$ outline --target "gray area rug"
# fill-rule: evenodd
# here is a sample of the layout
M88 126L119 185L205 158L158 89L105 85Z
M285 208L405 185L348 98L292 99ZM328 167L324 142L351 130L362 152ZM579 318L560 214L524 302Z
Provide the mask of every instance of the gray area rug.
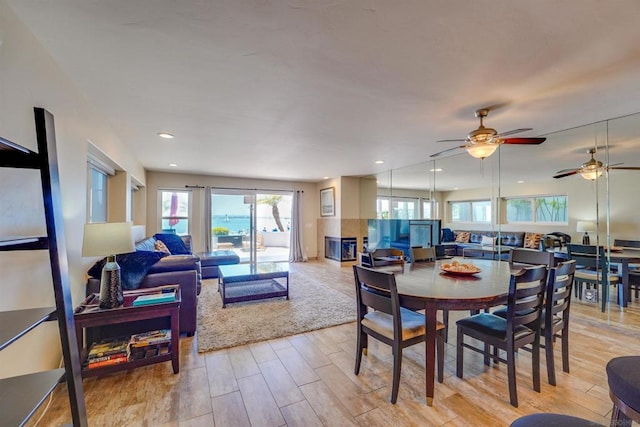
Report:
M288 336L355 321L356 317L356 305L355 300L323 284L321 280L297 273L291 271L289 283L290 300L286 300L282 297L248 302L229 304L223 310L220 296L217 290L217 279L203 280L203 287L198 299L197 338L199 352L205 352Z

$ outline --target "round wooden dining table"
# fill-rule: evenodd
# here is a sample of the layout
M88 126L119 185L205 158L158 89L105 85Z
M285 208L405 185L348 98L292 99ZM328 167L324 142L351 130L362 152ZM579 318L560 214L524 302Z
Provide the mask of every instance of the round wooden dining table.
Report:
M410 269L405 269L404 273L396 274L396 280L401 306L415 310L425 310L426 346L426 402L429 407L433 404L436 342L436 314L438 310L478 310L506 303L511 272L508 262L478 259L468 259L456 258L447 260L441 260L434 263L418 263ZM461 263L470 263L481 269L479 273L466 275L447 273L440 270L443 264L450 264L456 260Z

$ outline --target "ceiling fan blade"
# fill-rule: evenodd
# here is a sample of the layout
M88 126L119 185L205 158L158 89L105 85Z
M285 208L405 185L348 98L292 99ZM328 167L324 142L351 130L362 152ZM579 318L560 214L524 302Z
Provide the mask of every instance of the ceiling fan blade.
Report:
M441 155L445 153L457 150L466 148L467 146L465 145L461 145L463 146L454 147L437 153L430 155L431 158L440 156Z
M510 135L527 131L532 130L532 128L522 128L520 129L516 129L504 132L502 132L494 136L496 137L493 138L501 138L504 136Z
M435 142L441 143L439 142L466 142L466 139L448 139L444 140L439 140Z
M622 167L610 166L609 169L624 170L640 170L640 167L630 167L632 166L626 167Z
M520 144L537 145L543 143L547 139L543 137L538 137L532 138L534 137L530 138L507 138L503 140L504 145L505 144Z
M574 175L580 172L582 170L580 169L565 169L567 170L562 170L557 172L556 175L553 176L553 178L562 178L568 176Z

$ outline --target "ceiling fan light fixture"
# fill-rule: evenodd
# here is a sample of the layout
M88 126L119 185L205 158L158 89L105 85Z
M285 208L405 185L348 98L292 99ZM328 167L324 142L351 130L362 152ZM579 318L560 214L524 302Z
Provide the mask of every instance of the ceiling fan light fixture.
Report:
M580 172L580 173L583 178L587 180L595 180L601 176L602 174L602 170L601 168L597 168L595 169L584 170Z
M481 143L483 144L475 144L470 146L466 148L468 154L475 158L483 159L490 156L495 152L499 145L497 144Z

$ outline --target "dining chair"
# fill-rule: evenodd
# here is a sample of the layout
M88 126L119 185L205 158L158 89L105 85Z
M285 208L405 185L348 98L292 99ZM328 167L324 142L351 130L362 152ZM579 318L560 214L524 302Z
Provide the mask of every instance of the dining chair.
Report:
M413 269L415 262L435 262L436 258L436 252L434 247L411 247L410 250L411 262L412 260L410 269Z
M570 260L548 270L548 275L543 308L540 321L541 333L544 338L544 343L540 346L545 349L548 381L550 385L556 386L556 381L554 357L554 345L558 337L562 340L562 364L564 372L569 373L569 321L571 294L575 270L575 260ZM506 319L507 311L505 307L492 312L498 316Z
M576 269L574 277L575 291L576 296L581 299L582 297L583 283L589 287L593 284L596 302L601 300L601 311L604 312L609 298L609 286L604 285L617 285L619 282L619 277L617 273L612 273L608 268L606 259L603 247L592 246L588 245L568 244L567 246L568 260L576 260ZM602 286L602 298L599 297L598 286Z
M436 251L435 247L411 247L410 250L412 262L411 265L410 270L413 270L415 263L426 262L435 262L437 258ZM445 327L444 332L445 342L448 342L449 316L449 310L442 310L443 323Z
M379 341L391 346L393 355L393 380L391 398L391 403L396 403L397 399L402 363L402 349L426 341L425 316L400 306L395 277L394 273L353 265L356 289L357 311L357 350L354 373L358 375L360 370L362 355L368 349L368 335ZM439 382L443 382L444 368L444 325L439 321L436 326L437 336L437 376Z
M514 248L510 251L508 261L510 266L516 264L539 265L544 265L548 268L554 265L554 257L552 252L521 248Z
M576 260L569 260L549 270L541 325L544 337L544 344L546 359L548 379L549 384L556 386L554 355L554 345L557 338L561 339L562 343L561 350L563 371L569 374L569 327L571 292L574 279Z
M516 365L515 358L516 350L527 345L532 345L532 367L533 387L535 391L540 392L540 324L544 293L546 285L547 271L544 266L533 266L511 273L507 299L507 317L503 318L491 313L480 313L457 321L457 355L456 374L458 378L463 378L464 350L466 348L484 355L484 364L489 366L491 358L496 365L501 361L507 364L510 401L512 406L518 407L516 384ZM481 341L485 344L483 348L479 348L463 341L465 336ZM500 357L499 350L503 350L506 354L506 359Z

